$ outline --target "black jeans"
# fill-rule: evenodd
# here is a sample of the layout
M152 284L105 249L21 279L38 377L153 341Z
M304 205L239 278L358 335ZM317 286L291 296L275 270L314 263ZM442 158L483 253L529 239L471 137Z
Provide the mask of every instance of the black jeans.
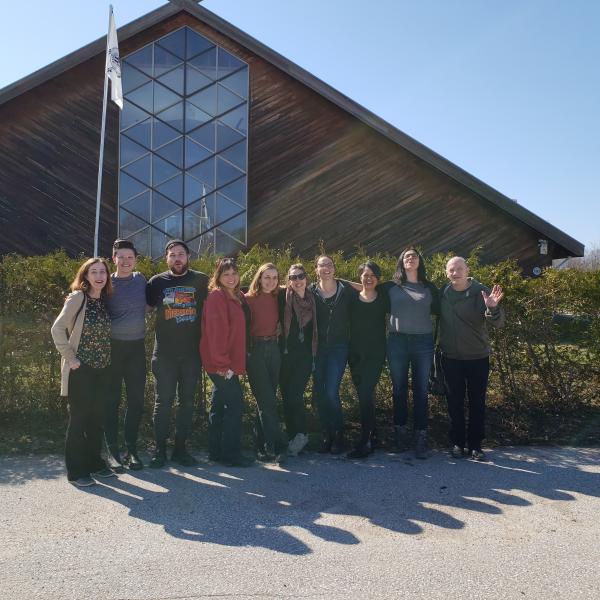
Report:
M450 438L452 443L461 447L465 447L465 440L469 449L480 450L482 442L485 436L485 402L489 372L489 357L471 360L461 360L444 357L443 362L444 375L448 386L447 398L450 421ZM466 394L468 398L468 410L469 414L468 431L466 435L464 404Z
M265 444L277 452L284 450L287 446L287 440L280 426L279 418L277 410L277 387L279 379L281 362L281 353L277 341L267 341L253 340L252 347L247 363L247 373L250 385L257 404L256 427L256 438L257 448L261 449Z
M81 362L80 368L70 371L68 395L69 420L66 434L65 453L65 459L68 479L72 481L89 475L106 467L106 462L101 458L104 412L104 405L109 375L109 368L95 369Z
M208 373L213 385L209 418L209 454L212 460L235 461L241 456L242 417L243 407L243 394L238 375L233 375L230 379L226 379L222 376Z
M352 379L357 391L359 402L361 425L361 443L366 443L370 438L375 428L375 418L374 391L376 386L379 381L385 360L385 354L359 354L351 351L349 357L349 363Z
M191 353L185 356L154 355L152 359L152 371L155 377L156 393L153 417L156 443L160 445L164 444L169 435L171 411L176 394L178 398L175 433L176 442L183 443L188 437L191 430L194 402L197 384L201 368L199 353Z
M112 339L111 344L111 360L109 389L107 397L105 421L105 438L108 447L119 447L118 435L119 407L121 399L122 383L125 382L127 401L124 423L124 432L126 448L130 451L135 452L137 448L137 440L139 427L143 413L146 376L146 361L144 340L124 341Z
M313 358L309 347L308 351L290 351L282 356L282 363L280 373L280 386L287 434L290 440L298 433L307 433L306 416L306 409L304 397L304 393L309 379L313 370Z

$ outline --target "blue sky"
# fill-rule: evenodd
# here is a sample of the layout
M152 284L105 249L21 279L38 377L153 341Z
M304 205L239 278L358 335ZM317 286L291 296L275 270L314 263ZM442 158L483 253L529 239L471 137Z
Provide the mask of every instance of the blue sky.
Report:
M369 2L354 0L205 0L202 5L266 44L456 164L587 245L600 245L600 4L594 0L378 0ZM106 34L108 3L97 0L30 1L5 3L0 28L0 47L5 58L0 73L0 88ZM153 0L113 0L118 27L165 3Z

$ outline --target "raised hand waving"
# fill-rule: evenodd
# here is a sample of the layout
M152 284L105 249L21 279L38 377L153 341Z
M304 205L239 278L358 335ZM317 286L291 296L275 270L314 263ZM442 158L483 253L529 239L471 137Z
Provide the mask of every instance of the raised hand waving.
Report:
M497 306L504 296L504 293L500 285L494 285L489 295L484 291L481 292L485 304L487 308L494 308Z

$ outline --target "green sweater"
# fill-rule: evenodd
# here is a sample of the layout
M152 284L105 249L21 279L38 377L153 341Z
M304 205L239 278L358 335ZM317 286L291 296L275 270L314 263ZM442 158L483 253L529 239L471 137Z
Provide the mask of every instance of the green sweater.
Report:
M487 321L495 327L501 327L505 319L503 310L499 307L490 310L486 308L481 292L490 293L490 289L473 278L469 278L471 282L470 287L463 291L455 291L449 283L441 291L440 344L444 356L454 359L469 360L484 358L489 356L491 350L486 325Z

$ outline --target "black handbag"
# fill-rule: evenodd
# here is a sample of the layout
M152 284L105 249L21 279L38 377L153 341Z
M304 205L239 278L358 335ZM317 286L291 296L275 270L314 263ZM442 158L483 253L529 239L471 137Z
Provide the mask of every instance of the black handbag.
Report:
M444 374L442 362L442 352L438 342L438 336L439 316L436 320L435 332L434 336L435 346L432 365L430 370L428 390L431 395L445 397L448 390Z

